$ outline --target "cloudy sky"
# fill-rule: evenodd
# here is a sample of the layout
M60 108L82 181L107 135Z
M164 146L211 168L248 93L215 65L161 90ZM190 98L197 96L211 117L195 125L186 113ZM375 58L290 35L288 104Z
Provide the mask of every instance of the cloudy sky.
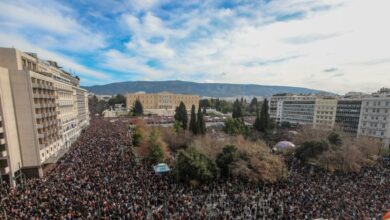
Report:
M219 82L298 86L343 93L350 91L372 92L383 86L390 86L390 0L382 0L210 0L78 0L60 1L34 0L0 0L0 47L15 47L24 51L37 52L39 56L45 59L57 60L66 70L71 70L81 77L83 85L105 84L111 82L135 80L187 80L199 82Z

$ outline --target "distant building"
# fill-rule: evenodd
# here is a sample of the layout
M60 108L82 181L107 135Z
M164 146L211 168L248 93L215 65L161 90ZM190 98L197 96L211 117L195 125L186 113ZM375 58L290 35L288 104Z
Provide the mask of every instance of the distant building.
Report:
M13 48L0 48L0 100L1 104L0 115L2 119L3 136L4 140L0 146L0 171L3 178L14 184L15 176L21 172L28 176L42 177L43 173L42 168L44 164L55 162L79 136L82 130L89 125L88 92L79 86L79 78L75 77L63 70L53 61L41 60L35 53L25 53Z
M311 100L297 100L285 101L281 101L278 106L282 107L280 115L281 118L279 122L280 123L301 124L299 125L313 124L315 108L315 100L313 99Z
M199 103L199 96L195 95L191 95L177 94L166 92L162 92L160 93L149 94L145 93L130 93L126 95L126 105L129 110L131 110L136 100L140 100L142 104L144 110L144 114L168 115L175 115L175 109L179 106L180 102L184 103L189 113L193 104L197 110L198 109Z
M115 104L113 108L107 109L103 111L103 116L106 117L116 117L125 116L129 114L129 110L121 104Z
M336 125L340 127L343 131L349 134L356 136L358 131L361 108L362 101L360 96L353 98L342 98L337 101L336 120L335 118Z
M377 138L381 140L384 144L390 148L390 88L383 88L369 96L362 97L362 104L358 131L358 135L365 135Z
M333 129L335 123L337 104L337 99L334 97L326 97L322 98L316 98L315 103L314 118L313 123L313 127L316 128L320 129L329 130Z
M107 101L108 102L111 97L112 99L112 95L96 95L96 96L98 100L99 101L104 100L102 101Z
M282 122L283 112L283 107L284 101L291 101L286 104L290 106L287 108L293 108L293 101L311 101L315 99L315 97L311 95L299 95L287 93L283 93L281 94L276 94L271 97L269 103L269 113L271 118L274 119L277 124L279 124ZM285 120L289 121L288 117L289 118L294 117L290 114L292 114L292 112L288 112L289 116L285 116ZM297 121L295 119L290 121Z

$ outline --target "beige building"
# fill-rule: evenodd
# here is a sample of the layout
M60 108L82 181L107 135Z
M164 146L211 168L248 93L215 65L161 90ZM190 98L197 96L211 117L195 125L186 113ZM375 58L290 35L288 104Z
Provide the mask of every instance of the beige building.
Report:
M18 144L10 145L6 148L8 153L8 164L18 164L18 166L8 166L8 177L14 177L20 166L23 173L29 176L43 176L42 168L44 164L55 162L61 156L80 133L81 129L85 128L89 122L87 92L79 87L79 79L73 76L59 68L56 62L42 60L38 58L36 54L22 52L13 48L0 48L0 54L1 80L2 90L8 86L10 90L13 105L2 106L3 117L11 119L4 122L5 126L12 126L12 121L16 122L16 126L7 132L17 135ZM16 152L19 147L19 153L10 154L10 152ZM6 108L9 115L4 114ZM0 167L5 164L0 163Z
M191 110L192 105L195 105L195 108L198 109L199 103L199 96L195 95L191 95L177 94L166 92L159 93L152 94L140 93L130 93L126 95L126 105L129 110L133 109L134 104L137 99L141 102L144 110L144 114L170 115L174 115L176 107L179 106L180 102L184 103L186 107L188 112Z
M328 97L330 98L317 98L315 102L314 116L313 125L314 128L329 130L333 129L333 128L335 124L337 105L337 99L333 97Z

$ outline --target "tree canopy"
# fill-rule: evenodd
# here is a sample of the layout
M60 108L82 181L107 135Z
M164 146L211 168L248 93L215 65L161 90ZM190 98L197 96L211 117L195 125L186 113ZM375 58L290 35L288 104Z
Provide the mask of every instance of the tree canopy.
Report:
M241 118L243 117L242 104L243 101L240 102L237 98L233 105L232 117L235 118Z
M218 169L214 161L198 151L194 148L190 147L185 150L181 150L178 155L177 163L176 167L179 180L185 181L196 180L200 182L207 182L212 180L216 178L218 174Z
M257 116L254 124L254 128L258 131L265 133L266 133L270 130L272 126L271 121L268 110L269 110L268 103L267 99L265 99L262 106L260 114L257 114Z
M187 130L188 118L186 107L184 103L182 102L181 101L178 107L176 107L176 108L174 117L176 121L179 121L181 123L183 130Z
M226 133L230 135L242 135L247 136L249 133L249 129L245 124L243 120L235 118L229 118L225 120L224 128L223 129L225 132Z
M137 99L134 103L132 110L132 113L137 116L139 116L143 115L143 107L141 102L139 102L141 101Z
M203 136L206 132L206 127L203 115L201 108L198 108L197 121L196 120L197 127L196 125L197 130L197 134L202 134Z
M222 151L217 157L216 162L218 166L220 169L221 175L224 177L229 177L231 174L232 169L235 162L238 160L239 156L239 152L238 152L236 147L235 146L230 144L231 145L226 145L222 150Z
M110 98L108 102L109 106L114 106L116 104L123 104L124 106L125 102L125 97L123 95L119 94L117 94L117 95Z
M197 122L195 110L195 105L192 105L190 119L189 129L192 133L196 135L198 132L197 126Z

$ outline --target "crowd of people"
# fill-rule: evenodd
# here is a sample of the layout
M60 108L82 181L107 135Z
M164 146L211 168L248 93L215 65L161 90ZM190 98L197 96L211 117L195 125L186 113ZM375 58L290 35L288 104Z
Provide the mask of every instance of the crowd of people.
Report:
M139 162L133 155L127 124L120 121L111 122L100 118L93 118L91 124L58 163L58 165L41 179L27 179L22 188L10 188L5 185L0 186L0 219L158 219L313 219L317 218L336 219L380 219L384 210L390 208L390 162L383 162L373 167L364 169L357 174L329 173L303 165L293 159L287 161L291 176L285 181L272 184L255 184L235 179L217 181L196 187L191 187L183 183L179 183L173 174L156 175L151 167Z

